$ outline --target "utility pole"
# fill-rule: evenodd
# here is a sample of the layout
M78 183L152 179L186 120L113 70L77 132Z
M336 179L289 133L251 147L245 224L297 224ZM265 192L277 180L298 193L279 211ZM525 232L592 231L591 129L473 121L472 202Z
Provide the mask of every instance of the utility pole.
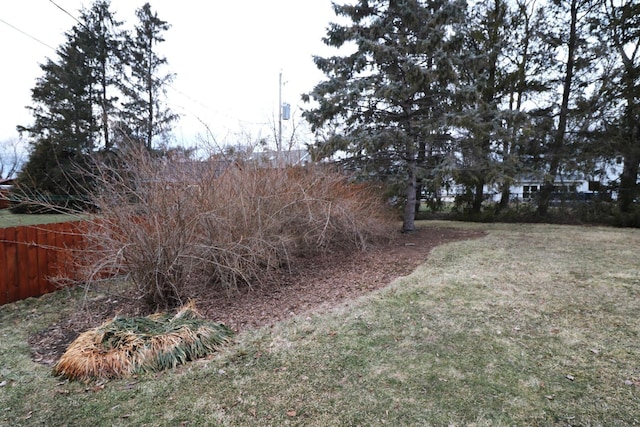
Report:
M278 130L277 143L276 142L278 152L280 156L282 145L282 71L280 71L279 76L279 92L278 111L279 115L278 116Z
M290 120L290 104L282 102L282 88L283 84L282 79L282 71L280 71L279 76L279 88L278 111L278 130L276 138L276 146L278 153L278 157L283 156L282 133L282 120ZM288 148L290 151L291 147Z

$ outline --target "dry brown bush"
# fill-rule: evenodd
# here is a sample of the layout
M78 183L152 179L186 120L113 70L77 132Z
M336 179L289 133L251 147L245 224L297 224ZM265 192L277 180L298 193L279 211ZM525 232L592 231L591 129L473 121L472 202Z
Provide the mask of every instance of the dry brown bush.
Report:
M191 297L190 292L202 286L217 286L229 291L257 283L265 283L273 271L284 268L295 259L323 251L365 249L371 242L391 236L394 222L381 199L382 192L362 184L352 184L342 175L319 166L279 168L261 168L250 162L234 162L212 158L207 161L193 161L182 157L156 158L141 150L135 150L96 165L98 188L93 197L98 212L86 231L88 247L83 256L85 279L89 280L116 272L127 274L140 292L152 305L166 307L179 305Z

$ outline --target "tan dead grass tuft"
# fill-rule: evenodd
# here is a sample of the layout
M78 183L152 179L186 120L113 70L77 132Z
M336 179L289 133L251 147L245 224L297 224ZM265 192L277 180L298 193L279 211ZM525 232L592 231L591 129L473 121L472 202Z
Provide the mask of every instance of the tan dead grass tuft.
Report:
M205 356L213 352L221 345L228 341L233 334L225 325L204 320L197 311L193 303L189 303L172 316L165 313L158 313L146 317L128 318L115 317L98 327L82 333L70 346L54 367L55 374L69 379L87 381L99 378L117 378L130 376L137 372L156 371L171 368Z

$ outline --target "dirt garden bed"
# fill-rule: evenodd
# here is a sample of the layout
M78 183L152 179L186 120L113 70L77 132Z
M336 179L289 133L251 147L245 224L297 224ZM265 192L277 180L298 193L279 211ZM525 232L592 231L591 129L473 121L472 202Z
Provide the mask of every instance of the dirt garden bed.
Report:
M433 248L443 243L479 237L482 233L442 228L425 228L409 234L403 234L389 244L350 254L335 253L302 260L296 269L280 273L275 282L230 294L212 290L195 295L198 309L206 318L222 322L237 332L253 328L270 325L297 314L322 311L344 301L352 299L387 285L395 278L409 274L419 265L425 261ZM84 302L83 307L42 332L32 335L29 340L34 360L52 366L63 353L67 347L81 332L98 325L118 314L122 316L137 316L149 314L144 303L126 292L117 294L105 295Z

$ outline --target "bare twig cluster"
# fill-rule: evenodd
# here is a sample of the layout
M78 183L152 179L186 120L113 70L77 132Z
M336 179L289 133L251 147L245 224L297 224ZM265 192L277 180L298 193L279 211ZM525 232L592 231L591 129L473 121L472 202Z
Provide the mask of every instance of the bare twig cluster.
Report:
M96 185L92 200L98 212L86 231L89 247L83 255L85 279L94 279L107 272L120 272L128 275L143 297L156 306L176 306L192 296L191 292L201 286L217 286L229 291L267 281L270 273L286 266L295 258L324 251L343 249L364 249L370 242L389 235L393 221L385 213L379 193L366 186L349 183L343 175L315 166L280 168L265 168L253 163L211 158L205 161L195 161L182 156L156 158L143 150L135 150L96 164Z

